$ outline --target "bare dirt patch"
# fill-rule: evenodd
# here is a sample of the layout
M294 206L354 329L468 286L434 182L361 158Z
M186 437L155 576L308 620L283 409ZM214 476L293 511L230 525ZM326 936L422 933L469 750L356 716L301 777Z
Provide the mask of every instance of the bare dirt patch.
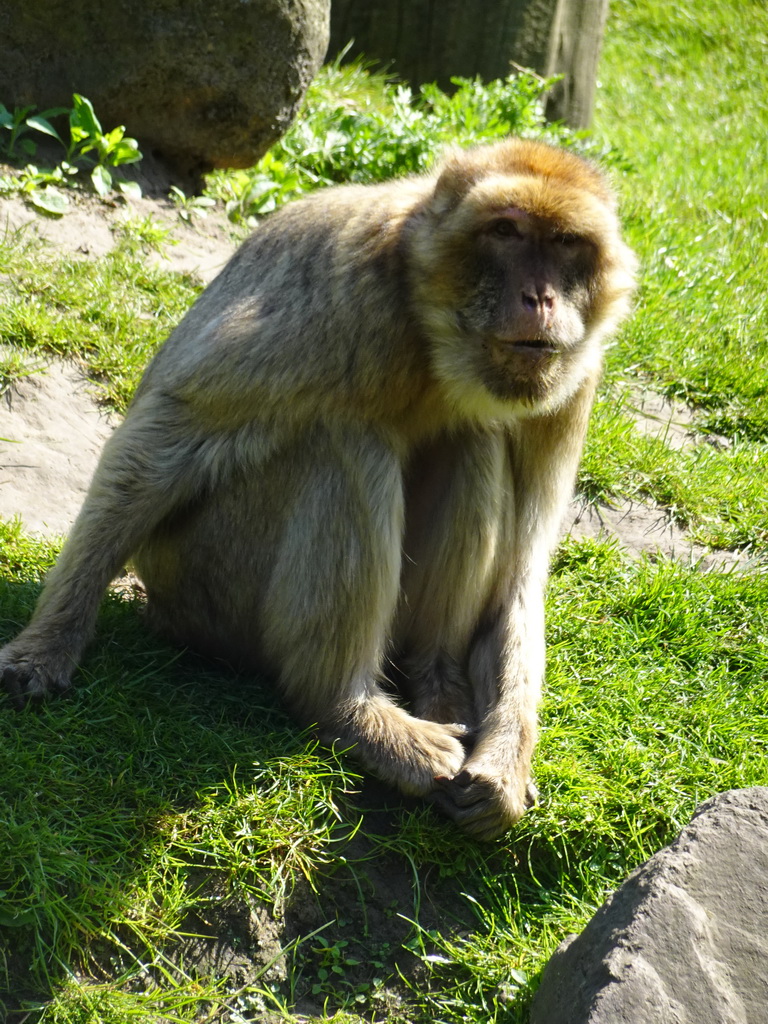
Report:
M80 507L104 443L119 419L99 408L86 376L73 361L31 361L32 374L0 393L0 517L20 517L26 529L37 537L67 534ZM150 220L169 230L161 252L153 252L147 257L164 269L187 274L207 285L222 268L238 246L237 232L221 210L204 217L194 216L191 222L183 221L168 196L173 179L160 163L142 160L142 176L135 174L145 193L141 199L104 201L89 193L69 192L71 211L58 218L41 215L18 197L0 197L0 232L19 231L42 240L49 246L87 258L97 258L109 252L116 244L116 232L127 220Z
M40 536L66 534L80 508L101 450L116 421L97 406L86 378L73 362L51 362L40 372L34 373L8 388L0 398L0 513L4 519L19 516L28 532Z
M170 232L161 253L153 252L148 257L163 269L189 274L206 284L221 270L237 246L236 231L222 214L194 217L192 224L182 220L170 199L144 197L136 200L105 202L91 195L74 193L71 198L72 209L61 218L43 217L18 198L0 198L0 231L24 230L57 248L90 257L99 257L109 252L115 246L115 232L126 220L143 220L147 218L164 226Z
M646 388L635 388L630 393L626 407L633 416L637 430L642 434L661 440L671 449L680 450L689 446L695 441L694 415L691 409L682 403L673 401Z
M164 268L194 275L207 284L226 263L245 231L235 227L221 209L193 213L189 220L182 219L170 196L172 186L189 187L190 183L179 179L161 160L146 153L140 163L123 167L122 174L142 187L142 198L126 199L114 192L104 200L89 191L68 190L69 212L60 217L44 215L17 196L0 196L0 231L26 231L65 251L95 257L108 253L115 245L115 231L124 221L150 218L170 231L163 255L152 253L150 258ZM13 174L13 168L0 162L0 175ZM52 147L49 162L54 164L59 154ZM44 163L46 150L44 143L41 148Z
M680 527L663 507L630 500L619 500L609 505L590 505L577 498L571 504L564 522L564 533L577 538L614 539L632 555L664 556L695 565L704 570L732 568L745 565L747 560L742 552L712 549L694 542L685 530ZM637 432L661 441L675 452L703 442L727 446L729 439L708 435L704 438L697 430L693 411L683 403L674 401L647 388L635 387L627 395L625 407L632 416Z
M735 551L714 551L691 540L690 536L674 522L663 508L629 500L620 501L613 505L589 505L576 498L571 504L565 524L565 534L577 538L616 539L622 547L632 555L664 556L698 566L701 570L724 569L744 564L743 554Z

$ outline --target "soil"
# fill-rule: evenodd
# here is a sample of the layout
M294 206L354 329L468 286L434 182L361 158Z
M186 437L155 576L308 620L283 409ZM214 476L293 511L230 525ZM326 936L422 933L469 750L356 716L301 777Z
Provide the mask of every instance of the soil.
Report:
M413 877L400 857L370 859L363 838L355 838L364 870L357 874L342 866L320 895L300 888L276 914L218 890L215 876L199 881L208 894L206 919L190 920L184 947L172 953L187 969L228 979L232 990L255 982L284 984L288 973L285 946L332 920L333 925L326 933L330 944L348 940L344 956L361 963L345 967L345 990L353 999L356 988L368 992L378 970L390 976L397 956L397 967L413 985L419 982L420 963L400 948L411 928L403 918L414 914ZM0 396L0 517L19 516L28 532L41 536L65 535L77 513L102 446L117 421L98 407L88 382L76 364L52 360ZM137 202L109 204L87 195L79 198L72 212L57 220L42 217L16 199L0 199L0 226L32 232L55 246L91 258L104 254L113 244L113 227L124 216L158 219L169 225L178 244L165 247L164 265L210 280L237 246L225 216L216 210L188 226L165 196L171 183L157 168L147 196ZM564 522L564 532L580 537L613 536L631 555L660 554L695 561L704 568L737 562L738 554L701 549L673 524L663 508L628 502L595 508L575 499ZM692 444L692 412L646 391L636 394L637 429L658 433L674 448ZM469 901L457 898L454 884L421 876L420 922L427 929L453 920L457 932L469 926L472 916ZM373 780L366 780L356 803L365 809L367 826L380 833L394 827L392 809L404 801ZM321 960L306 942L296 956L307 980L318 976ZM296 1011L310 1014L322 1012L324 992L312 993L308 980ZM379 992L378 1015L388 1009L393 1019L404 990ZM269 1009L241 1005L245 1019L272 1020ZM345 865L354 860L354 849L345 847Z
M0 517L19 516L27 530L38 537L67 534L80 507L102 446L119 419L98 406L86 376L74 362L40 359L29 376L0 394ZM115 246L115 230L123 221L150 218L170 229L161 254L152 250L148 258L165 269L185 273L207 285L237 249L237 232L221 211L213 211L207 216L193 215L192 222L183 221L168 196L174 180L160 162L146 157L141 164L141 199L104 201L88 193L69 192L71 210L60 218L43 216L19 198L0 197L0 230L25 232L43 239L53 247L88 258L98 258ZM0 164L0 174L8 170Z
M190 222L184 221L168 196L172 184L179 184L156 161L141 176L134 174L144 190L141 198L128 200L118 197L102 200L90 193L69 191L70 211L61 217L44 216L18 197L0 197L0 229L6 231L25 230L68 252L96 258L111 250L115 243L114 229L125 219L142 220L148 217L170 229L169 239L162 256L153 252L151 258L166 269L192 274L206 284L216 275L236 249L238 232L223 212L217 209L204 216L194 212ZM143 169L149 158L144 158L139 166ZM0 175L7 169L0 163Z

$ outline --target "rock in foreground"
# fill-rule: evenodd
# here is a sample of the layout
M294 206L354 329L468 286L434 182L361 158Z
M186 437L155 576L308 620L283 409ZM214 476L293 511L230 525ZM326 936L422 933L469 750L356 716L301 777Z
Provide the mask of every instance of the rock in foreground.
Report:
M635 871L604 905L579 936L564 941L547 965L532 1008L530 1024L764 1024L768 1021L768 788L757 787L723 793L702 804L677 840Z

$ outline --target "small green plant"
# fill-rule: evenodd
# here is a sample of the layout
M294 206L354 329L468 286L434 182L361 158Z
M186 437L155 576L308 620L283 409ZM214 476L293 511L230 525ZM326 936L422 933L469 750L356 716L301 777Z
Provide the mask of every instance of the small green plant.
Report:
M353 1009L377 1000L382 996L383 979L377 976L370 981L354 975L355 969L364 967L385 975L385 962L375 957L366 959L365 963L350 954L349 941L340 937L333 941L318 933L310 950L315 965L313 982L310 989L311 996L337 1001L344 1009ZM340 919L336 922L338 927L345 927L347 922ZM388 943L383 946L388 952Z
M171 185L169 196L176 208L180 219L190 224L195 216L205 218L210 208L216 206L216 200L212 197L203 195L197 196L189 196L179 187Z
M136 253L145 250L152 250L162 253L166 245L175 245L176 241L170 237L171 229L168 225L154 219L150 215L140 219L136 218L129 218L123 221L118 230L121 245L126 253Z
M337 62L323 68L307 94L304 111L293 123L286 134L252 169L232 172L215 172L208 178L208 193L223 200L232 221L247 220L270 212L296 196L326 185L341 182L371 183L425 170L446 145L488 141L510 135L549 135L561 142L572 142L574 135L561 127L544 126L543 96L556 79L544 79L526 71L486 84L474 79L454 78L455 91L450 95L435 85L425 85L417 95L406 85L389 83L383 75L369 75L362 63L342 66Z
M64 160L52 170L38 169L37 165L29 164L22 168L17 174L0 176L0 195L18 194L22 196L38 209L53 216L59 216L67 212L70 206L69 199L57 186L71 184L78 170Z
M141 196L140 188L137 183L114 179L110 168L136 163L141 160L142 156L136 140L125 136L125 126L119 126L105 133L94 111L92 102L76 92L73 96L73 106L69 114L70 142L67 152L67 160L90 159L96 161L91 174L91 179L98 194L105 197L114 186L126 195Z
M347 949L350 943L343 938L332 942L323 935L318 935L316 940L317 944L311 948L312 953L318 957L317 980L312 986L311 993L315 995L328 991L332 992L335 986L346 977L348 968L359 966L360 961L349 955Z
M58 135L48 119L68 112L65 107L52 108L37 115L33 115L34 106L18 107L12 113L0 102L0 127L9 133L4 144L0 135L0 152L13 160L21 153L24 157L34 156L38 147L32 138L26 137L32 132L42 133L58 139Z
M104 198L115 188L125 195L137 198L142 194L138 183L116 178L112 169L138 162L142 157L136 140L126 136L124 125L104 132L91 102L82 95L74 93L72 108L52 108L38 115L32 114L34 106L16 107L12 113L0 103L0 126L9 132L8 141L0 148L0 152L11 160L33 156L38 148L36 142L27 136L34 131L55 139L64 149L67 156L52 170L41 170L29 163L15 175L6 175L0 178L0 194L21 193L36 207L50 214L60 215L66 211L69 204L65 197L54 187L58 184L75 185L77 174L82 167L90 168L90 178L95 191ZM65 141L48 119L68 113L69 142Z

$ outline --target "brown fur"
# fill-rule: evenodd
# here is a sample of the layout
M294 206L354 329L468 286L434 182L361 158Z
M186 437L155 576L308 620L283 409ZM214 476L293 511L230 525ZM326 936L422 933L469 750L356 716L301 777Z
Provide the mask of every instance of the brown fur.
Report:
M635 261L621 240L611 191L595 168L569 153L534 142L510 141L449 156L433 175L377 186L332 188L282 210L258 229L193 307L149 366L125 421L106 446L86 502L27 628L0 653L2 680L18 701L65 688L92 632L101 594L124 562L132 557L148 591L148 613L156 625L179 642L275 675L284 697L302 720L318 722L323 736L354 747L364 763L404 791L429 797L463 827L480 836L493 836L521 817L533 796L530 767L544 659L543 594L549 557L573 482L600 367L600 342L626 312ZM411 699L411 714L389 696L386 677L399 681Z

